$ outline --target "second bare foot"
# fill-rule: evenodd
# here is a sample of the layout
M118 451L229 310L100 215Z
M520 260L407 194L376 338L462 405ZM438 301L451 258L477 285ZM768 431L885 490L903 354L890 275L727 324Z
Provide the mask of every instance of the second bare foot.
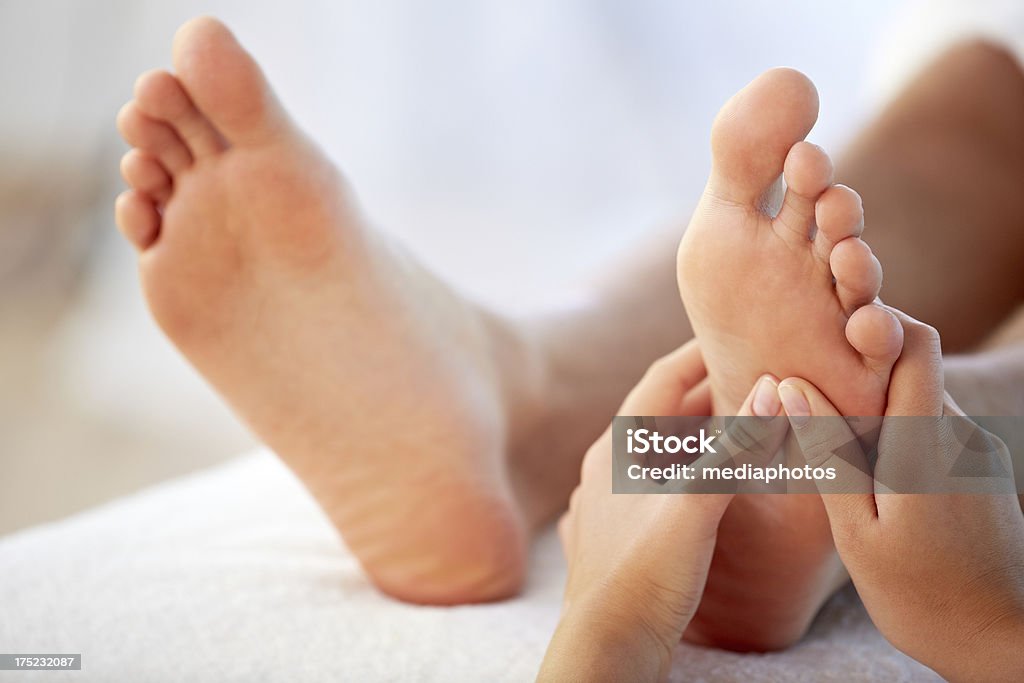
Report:
M529 386L535 379L525 343L492 317L462 299L366 224L338 171L290 121L253 60L220 22L202 17L182 27L174 40L174 72L144 73L118 120L123 136L135 148L126 155L121 170L132 189L117 199L118 226L138 249L142 285L152 313L167 335L264 441L282 457L308 487L378 587L400 599L431 604L496 600L516 593L523 579L528 527L559 510L562 501L539 498L542 487L519 487L521 454L509 448L510 380L498 367L516 368L515 382Z
M874 303L881 284L881 267L859 236L864 223L860 199L852 189L832 183L832 162L821 148L803 141L817 118L817 93L807 77L788 68L766 72L737 94L720 111L712 132L713 168L706 190L679 247L679 288L706 362L716 414L733 415L754 382L763 374L805 376L826 392L846 415L882 415L891 367L902 349L902 330L893 315ZM802 636L820 606L845 577L833 547L827 518L818 495L738 495L724 516L704 598L686 636L693 641L737 649L769 650L785 647ZM787 187L777 214L771 207L784 175Z

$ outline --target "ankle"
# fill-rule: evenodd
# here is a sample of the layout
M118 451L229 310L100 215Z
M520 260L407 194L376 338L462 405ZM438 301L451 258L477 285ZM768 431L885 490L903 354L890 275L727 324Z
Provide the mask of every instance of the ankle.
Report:
M477 311L486 358L487 371L491 374L487 379L496 393L502 417L505 445L508 455L524 449L543 418L550 379L542 346L528 328L511 318L482 308Z
M583 454L606 426L633 377L618 378L620 364L578 347L579 340L587 337L589 312L560 312L521 318L511 318L484 311L482 316L493 359L495 385L499 388L504 418L506 458L516 466L508 468L511 482L530 528L538 528L566 508L569 496L578 483Z
M561 393L559 376L543 338L530 323L480 309L479 317L491 374L489 381L496 392L499 405L505 462L515 464L506 468L513 494L529 530L538 528L564 508L570 494L578 479L579 464L571 468L572 476L568 476L564 451L559 447L557 437L561 413L555 406Z

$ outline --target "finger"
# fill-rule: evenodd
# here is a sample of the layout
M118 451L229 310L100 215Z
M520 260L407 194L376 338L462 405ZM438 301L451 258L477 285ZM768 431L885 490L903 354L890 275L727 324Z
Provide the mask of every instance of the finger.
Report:
M782 418L782 406L778 393L778 379L772 375L766 374L759 378L741 405L735 418L730 419L725 423L722 436L719 441L725 451L729 452L736 459L766 462L772 459L778 451L789 429L788 421Z
M967 415L947 391L944 395L943 406L943 416L956 416L963 417Z
M569 510L560 517L557 526L557 531L561 544L564 558L567 560L571 557L571 525L572 523Z
M580 476L581 482L596 479L602 482L608 479L609 485L612 478L613 446L613 426L611 424L587 451L581 463ZM576 487L570 500L570 505L580 489Z
M903 329L904 345L890 377L886 416L879 435L878 448L879 457L875 467L875 478L894 492L908 493L940 489L952 480L942 478L947 472L946 456L954 451L949 448L949 434L941 418L946 406L940 341L938 333L932 328L889 306ZM902 499L895 499L886 503L898 504Z
M679 414L685 398L690 392L707 374L696 340L692 340L680 348L654 362L637 385L626 398L619 411L618 415L650 416Z
M1004 442L971 420L944 390L944 376L940 337L935 329L891 308L904 328L904 347L891 377L884 441L880 443L880 456L890 452L904 453L902 468L893 473L894 467L888 467L885 475L897 483L896 490L979 493L1004 492L1006 484L1013 487L1011 458ZM888 416L918 416L911 420L890 420Z
M887 307L898 318L904 329L904 343L902 351L893 369L890 380L886 416L942 416L945 399L941 343L938 333L935 329L908 316L903 312Z
M774 376L767 374L759 379L746 398L735 416L722 423L721 434L713 444L713 452L707 452L692 463L697 472L724 467L732 468L743 462L753 461L763 463L772 459L780 448L789 429L789 423L779 415L783 411L778 396L778 381ZM705 477L700 474L684 484L684 490L689 493L733 493L736 488L734 480L722 480L716 477Z
M711 389L709 380L705 377L685 396L679 410L679 414L687 416L709 416L713 413L712 406L712 400Z
M810 383L798 378L787 378L780 383L779 395L798 443L808 464L815 468L834 469L835 479L815 479L816 486L821 494L834 532L859 526L877 518L877 510L873 492L874 488L871 470L858 440L846 421L830 402Z

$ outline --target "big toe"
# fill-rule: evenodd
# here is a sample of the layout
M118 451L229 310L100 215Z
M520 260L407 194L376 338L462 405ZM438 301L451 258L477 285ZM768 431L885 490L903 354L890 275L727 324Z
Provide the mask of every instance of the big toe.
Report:
M713 162L709 188L716 197L732 202L753 205L762 199L781 175L787 155L794 144L804 139L816 122L818 111L818 95L813 83L799 71L787 68L775 68L762 74L731 98L719 112L712 129L712 148Z
M189 96L198 108L227 140L234 144L257 144L268 141L287 129L288 119L255 60L248 54L228 28L218 20L210 17L198 17L185 23L176 33L173 46L173 61L176 72Z

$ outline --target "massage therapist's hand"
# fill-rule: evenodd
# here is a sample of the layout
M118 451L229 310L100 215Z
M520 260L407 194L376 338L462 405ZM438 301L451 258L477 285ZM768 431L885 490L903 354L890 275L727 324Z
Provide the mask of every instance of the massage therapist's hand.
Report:
M667 675L672 652L700 601L714 547L718 524L732 497L726 494L612 494L612 435L610 427L588 451L582 466L581 481L559 526L568 568L562 617L550 645L538 679L545 681L579 680L594 681L657 680ZM709 415L711 408L705 370L697 345L693 341L655 363L623 403L618 415L634 416ZM763 377L742 406L740 414L751 415L755 392L760 388L758 410L772 416L781 414L776 381ZM788 428L784 420L773 420L771 429L779 433L757 440L769 451L777 450Z
M836 546L874 623L893 645L952 681L1024 681L1024 518L1015 495L927 493L915 494L875 493L874 479L850 469L862 454L845 450L841 459L833 451L856 443L842 419L808 420L804 416L838 416L836 410L822 394L802 379L785 379L779 389L794 432L810 465L835 466L841 475L833 482L818 482L829 518ZM934 429L931 434L907 439L903 425L889 419L893 416L964 415L944 392L939 339L935 330L904 316L905 346L891 376L886 420L880 434L874 478L897 467L918 477L943 476L964 447L949 429ZM1012 467L1001 440L991 437L990 464L1001 468ZM865 459L857 463L863 472L870 472Z

